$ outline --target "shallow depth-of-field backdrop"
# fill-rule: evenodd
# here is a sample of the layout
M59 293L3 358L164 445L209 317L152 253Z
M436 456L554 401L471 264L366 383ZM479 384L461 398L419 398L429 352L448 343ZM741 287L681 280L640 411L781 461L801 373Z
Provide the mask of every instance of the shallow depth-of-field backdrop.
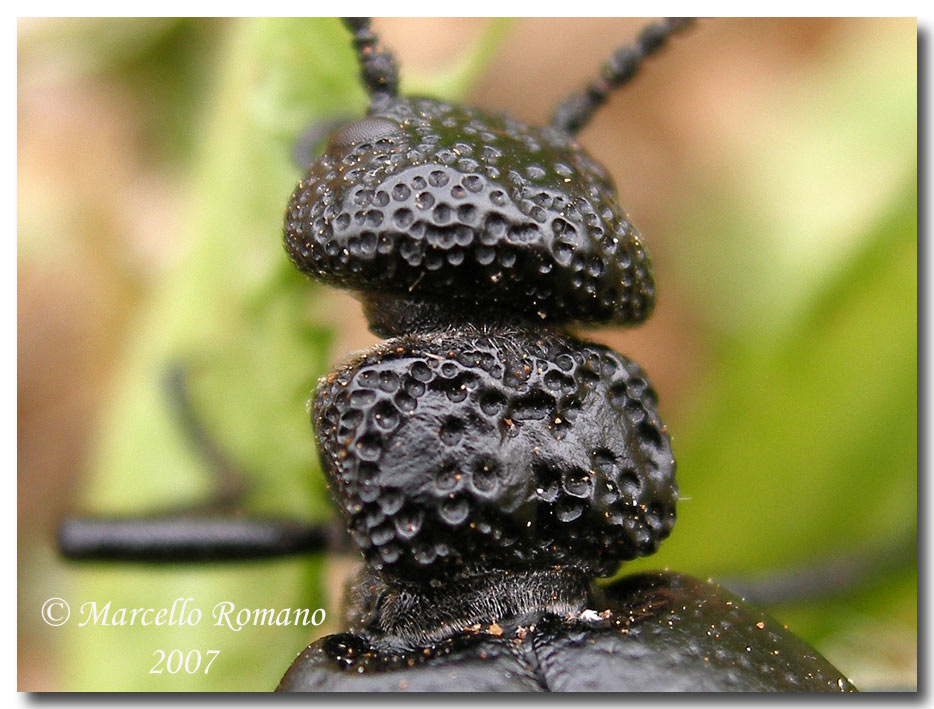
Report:
M182 505L209 494L209 476L170 410L162 383L167 365L181 365L188 374L195 408L214 441L251 479L248 510L324 521L332 516L304 407L317 378L353 350L374 342L352 297L311 283L293 269L280 245L283 209L300 172L289 160L297 136L314 120L361 116L365 107L347 34L335 20L20 20L18 36L18 336L19 688L23 690L271 690L295 656L312 638L338 629L336 599L348 563L324 558L199 567L66 566L54 553L54 527L67 512L131 513ZM587 331L642 364L653 379L675 448L682 499L674 532L657 555L627 568L668 567L752 589L773 614L811 642L862 689L912 689L916 683L917 386L916 27L914 20L712 20L675 39L579 136L584 146L607 166L654 259L659 296L656 314L643 328ZM374 24L402 63L403 90L453 97L534 123L546 121L557 100L595 75L610 50L633 38L642 20L517 20L395 19ZM160 609L186 597L206 615L198 627L78 627L80 602ZM225 599L240 608L327 608L330 621L320 628L214 628L210 608ZM221 650L209 673L149 674L159 651ZM39 609L50 596L70 602L73 619L59 628L44 624Z

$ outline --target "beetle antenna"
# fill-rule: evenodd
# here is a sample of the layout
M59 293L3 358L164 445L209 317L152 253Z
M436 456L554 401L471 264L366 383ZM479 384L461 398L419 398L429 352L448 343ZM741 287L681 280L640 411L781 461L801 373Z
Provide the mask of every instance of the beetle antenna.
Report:
M58 532L59 550L65 558L77 561L109 561L157 563L215 562L268 558L298 554L311 554L331 550L340 550L348 546L342 534L331 525L307 523L293 520L234 517L209 517L180 514L139 518L70 518L61 523Z
M644 27L634 43L617 49L604 66L599 77L588 85L583 92L571 95L559 104L552 118L551 125L560 130L573 135L586 125L595 112L607 99L611 91L628 83L638 72L644 59L661 49L666 43L670 36L690 26L693 22L693 18L667 18Z
M214 480L216 491L209 507L220 509L227 508L237 504L243 497L247 489L246 477L220 447L208 430L203 420L198 414L191 395L188 370L180 362L174 361L169 363L164 373L163 384L167 402L179 424L195 451L201 456Z
M371 18L343 18L344 25L353 33L353 43L361 69L361 77L373 104L380 97L396 97L398 88L398 69L394 58L390 53L377 50L378 36L370 29Z

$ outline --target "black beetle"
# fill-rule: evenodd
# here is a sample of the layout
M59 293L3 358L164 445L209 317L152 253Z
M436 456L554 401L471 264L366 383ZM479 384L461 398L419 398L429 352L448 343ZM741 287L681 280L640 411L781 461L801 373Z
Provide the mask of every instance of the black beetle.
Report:
M308 274L361 292L372 330L391 339L320 381L312 414L324 470L353 537L368 561L352 592L349 632L320 639L301 654L279 685L281 691L497 690L568 691L580 690L846 691L855 689L835 668L772 620L714 586L671 573L627 577L601 590L593 577L611 575L622 561L653 552L674 526L677 490L668 432L657 416L655 393L639 366L612 351L571 337L562 328L575 321L637 323L650 315L654 301L654 281L647 253L604 171L572 137L614 87L625 84L686 20L651 23L632 46L616 51L597 81L559 106L550 126L540 129L442 102L398 97L396 67L364 19L348 19L371 104L368 116L337 131L291 197L286 218L286 246L294 263Z
M452 333L444 333L463 342L466 336L473 338L473 350L496 359L500 349L508 354L517 349L525 349L531 340L543 349L542 358L547 359L547 350L568 348L567 342L541 344L533 326L540 321L550 326L560 326L563 312L575 319L585 319L594 310L587 303L596 303L603 308L592 319L597 321L638 321L645 318L651 310L651 281L647 266L639 268L639 263L647 263L637 235L634 237L627 268L632 267L631 273L627 271L634 285L632 286L632 297L622 297L620 293L601 293L596 285L589 289L582 277L580 284L575 282L577 275L591 271L594 284L604 282L599 279L614 263L589 253L579 267L574 258L581 255L574 250L573 235L567 227L561 227L561 233L568 239L557 244L571 250L567 257L567 264L561 262L565 259L560 250L555 252L554 262L547 272L550 274L561 274L561 266L569 266L565 275L555 278L558 283L560 280L571 284L571 290L577 294L553 302L554 292L560 290L565 284L540 283L541 293L521 293L523 283L521 277L511 281L511 274L518 273L516 263L521 261L525 252L520 249L499 249L498 245L484 244L488 252L477 251L477 267L472 276L476 300L468 299L459 303L456 293L452 298L453 304L446 303L448 289L456 286L455 281L444 279L447 266L460 266L463 263L463 253L448 248L447 253L452 257L435 269L430 266L431 253L421 255L428 265L428 273L440 275L436 284L430 278L418 278L420 264L413 267L412 276L407 280L396 281L393 273L393 282L402 282L401 296L397 293L383 294L375 298L368 298L367 306L377 330L386 334L418 333L423 336L440 328L452 329ZM537 647L543 643L551 651L553 647L556 654L562 654L560 668L570 668L575 657L586 663L586 653L575 650L570 655L562 653L562 648L574 643L589 642L603 633L611 645L619 642L619 637L662 637L656 632L648 633L656 619L660 624L682 623L689 626L692 621L685 622L675 606L681 603L684 611L695 601L706 608L705 613L714 608L717 614L727 614L727 623L747 624L751 634L742 641L753 645L751 662L755 665L770 658L756 655L760 649L771 654L773 649L800 654L807 658L804 662L814 662L816 682L827 681L832 688L844 687L836 682L840 676L824 676L826 669L821 669L819 660L808 657L808 650L795 646L795 642L767 623L768 621L737 607L739 602L695 581L676 576L629 579L613 587L617 598L611 594L599 602L593 590L580 590L586 588L586 577L612 570L613 561L597 563L593 568L582 569L579 588L567 601L568 607L561 610L570 616L579 611L579 618L566 618L563 626L559 615L550 611L547 617L516 620L516 618L497 617L485 627L473 629L478 624L466 621L464 629L467 635L448 642L450 638L432 638L432 642L443 642L448 644L437 648L437 655L427 654L419 662L439 668L425 675L425 681L413 675L409 688L416 689L419 682L426 681L424 688L437 687L438 682L447 682L441 670L459 666L466 668L465 674L469 674L478 657L507 658L507 665L515 660L513 650L508 648L504 641L529 638L527 645ZM566 430L575 426L574 417L581 409L588 411L587 396L594 396L594 382L601 382L600 367L613 358L614 352L594 352L592 349L583 362L572 364L572 369L579 365L586 370L581 378L559 373L556 368L554 380L561 376L570 376L570 385L557 380L555 390L562 391L564 385L572 391L563 393L564 399L538 395L527 396L518 388L517 401L507 401L508 411L515 413L501 418L510 421L513 425L506 424L510 432L504 434L506 437L515 429L520 440L527 434L535 438L534 424L529 422L560 419L557 425L544 424L553 440L560 441L562 423ZM634 431L637 424L643 427L639 431L655 441L653 452L644 456L650 458L661 450L660 457L670 457L670 451L667 451L667 437L654 412L654 395L637 366L616 355L617 361L611 362L611 366L627 371L627 380L606 379L606 392L599 395L609 400L615 389L624 393L619 405L620 412L635 408L631 426L623 426L621 440L626 441L621 444L628 452L630 439L648 440L645 436L637 439ZM735 688L760 689L760 688L796 688L793 679L798 668L791 666L779 681L785 685L768 684L753 686L751 677L762 673L757 668L744 674L738 669L738 676L722 670L723 684L718 684L716 678L707 683L706 675L692 675L691 671L679 675L685 679L686 685L668 685L670 679L660 673L644 672L639 674L639 681L649 681L651 684L631 684L626 686L610 687L592 684L594 676L599 679L603 671L599 665L591 665L589 673L586 668L574 674L584 685L555 684L555 677L539 673L526 674L519 683L537 683L555 689L594 688L647 689L660 686L696 687L696 689ZM640 491L632 496L631 508L641 509L644 514L637 524L626 530L632 535L622 546L625 547L619 558L630 558L635 555L650 552L671 528L674 501L660 500L657 494L643 500L639 495L645 493L642 481L637 481ZM342 655L346 659L348 647L350 652L363 656L365 661L347 663L355 672L362 668L368 670L364 674L378 684L381 679L394 682L409 682L397 672L384 674L384 669L402 669L409 664L411 647L399 650L396 655L374 652L373 646L359 644L359 638L329 640L328 652ZM594 482L585 480L559 463L544 465L538 482L544 491L553 483L561 490L565 498L582 499L572 494L576 489L593 496ZM378 502L384 518L390 518L395 528L392 539L407 541L417 539L421 523L418 509L407 516L391 510L397 503L387 502L380 492ZM431 341L426 345L423 341L403 353L392 353L402 359L410 356L409 371L417 364L434 358L444 358L448 351L454 351L457 348L443 341ZM332 148L359 147L369 141L389 140L391 143L394 136L379 132L387 127L378 123L364 125L362 133L338 135L332 140ZM528 223L523 223L521 219L505 220L503 244L536 243L533 232L537 220L533 215ZM470 391L469 377L460 377L478 365L457 363L463 369L451 376L442 376L443 379L454 380L434 390L437 395L449 398L460 396L459 392ZM419 550L414 547L399 553L396 550L382 551L388 548L385 544L377 544L370 537L367 548L381 554L370 558L376 560L374 566L378 573L380 565L394 563L398 554L418 565ZM507 531L497 536L495 525L490 524L490 532L483 532L484 539L493 539L494 541L469 542L466 555L476 554L488 559L492 552L501 547L499 542L510 535ZM502 280L514 289L502 291L502 295L483 300L478 289L488 279L495 284L496 273L481 267L493 264L506 276ZM474 245L472 240L483 237L458 235L455 230L436 229L432 237L430 228L426 238L437 238L439 248L444 248L443 239L452 238L454 247ZM495 473L483 470L491 479L484 483L476 483L483 476L479 472L482 467L475 468L471 474L471 482L478 495L491 497L498 484ZM584 518L580 510L575 509L573 504L561 506L557 498L545 500L553 506L552 518L561 520L562 517L574 518L570 522ZM610 467L622 457L610 445L594 445L593 450L599 453L591 462L594 468L600 467L594 461L604 461ZM347 275L335 279L344 285L364 285L373 274L365 274L354 281L358 273L352 264L347 266ZM446 421L440 421L439 436L464 436L464 423L456 420L447 425ZM437 208L441 205L425 207L431 209L434 227L444 227L452 219L450 214L445 216L444 211ZM540 273L550 265L539 255L535 260L521 265L528 273L538 270ZM665 471L663 465L655 464L658 470L658 487L663 492L673 490L670 484L666 487L666 478L672 471ZM756 635L751 628L776 632L779 638L773 637L760 647L756 643ZM471 680L472 683L495 681L489 671L489 663L480 662L480 667L485 668ZM349 244L339 246L339 251L352 252L354 248L362 252L367 249L366 236L361 230L358 243L354 247ZM401 408L387 409L383 415L373 409L372 417L384 423L401 413ZM547 557L535 556L542 553L538 550L523 549L520 543L513 548L521 549L523 561L539 561ZM504 354L501 361L503 372L495 378L498 385L506 386L508 384L505 370L508 369L506 363L521 362L521 357L518 360L508 360ZM431 188L443 189L447 184L431 184L435 170L411 176L412 181L421 177ZM629 235L634 233L625 217L615 214L609 219L618 225L621 221L625 226L619 228L618 233ZM574 117L557 121L566 128L578 127L581 121L580 114L590 109L573 112ZM498 298L509 298L511 303L518 303L516 311L507 314L497 305ZM625 467L616 471L615 477L608 478L615 486L621 487L626 480ZM545 581L537 577L530 581L530 587L540 588L551 598L552 586L535 586ZM375 611L377 606L386 599L367 599L363 607L368 611ZM357 450L365 454L367 437L371 432L363 431L360 435ZM591 594L588 603L602 609L598 612L586 605L580 609L580 594ZM370 79L370 85L376 95L385 84L379 77ZM486 331L477 327L477 333L468 329L477 323L478 312L482 313L482 323L493 331ZM350 503L349 515L359 506L361 513L366 501L362 497ZM535 198L547 199L553 204L559 195L547 194L545 198L539 196L546 193L541 191L530 200L534 202ZM358 40L362 46L371 46L359 38L366 29L364 25L357 26ZM543 392L549 372L538 372L542 376L542 385L534 390ZM394 601L412 591L390 591ZM591 544L606 548L605 537L591 540ZM382 246L377 235L373 253L388 253L380 250ZM363 539L372 530L369 526L357 529ZM569 536L576 545L582 536L576 531ZM600 514L612 515L612 507L598 509ZM544 662L542 654L536 654L534 660L527 658L534 665L535 662ZM722 620L722 615L712 616L698 614L694 617L709 620L711 616ZM634 385L638 393L628 393L633 379L640 381ZM568 552L568 559L580 551L575 545ZM372 412L366 407L370 402L364 402L363 416L365 418ZM484 196L491 199L491 190L487 185L480 190L485 190ZM379 522L371 526L374 533L381 534ZM450 519L459 519L463 513L456 509ZM557 547L554 538L561 535L553 531L550 546ZM466 518L473 519L473 513L477 511L468 507ZM418 118L418 112L431 114L431 109L414 109ZM428 295L416 297L409 294L422 290ZM487 215L486 220L502 217L501 213ZM445 545L449 548L457 536L455 533ZM579 301L584 303L576 312L573 303ZM485 634L490 637L483 637L475 642L472 636ZM418 309L425 305L424 301L434 301L422 311ZM495 396L489 402L492 407L498 405ZM460 185L465 191L471 191L468 183ZM499 581L499 588L514 581ZM529 208L528 213L524 213L526 217L531 216L535 206ZM516 201L510 207L523 211ZM714 666L718 663L705 657L705 661ZM596 217L602 216L599 209L592 211ZM296 681L300 683L307 680L304 674ZM335 448L334 457L339 458L341 451ZM495 467L496 460L492 459L487 467ZM450 175L434 179L440 183L444 177L450 179ZM507 328L511 322L516 328L514 331ZM517 387L523 387L527 382L518 382ZM362 583L373 585L372 578ZM423 194L435 194L429 188ZM458 225L461 226L468 220L465 217ZM496 340L506 330L504 339ZM439 555L435 548L433 562ZM550 220L553 233L555 219ZM366 222L369 217L365 213L362 221ZM554 173L545 172L545 179ZM322 421L328 415L321 412ZM716 648L711 645L710 652L714 653ZM412 257L416 261L420 258L417 254ZM585 169L599 169L588 165ZM466 243L456 242L461 237ZM442 348L436 351L431 348L436 346ZM482 597L487 591L478 591ZM360 457L366 462L367 454ZM616 276L622 280L626 274ZM547 638L540 643L538 637ZM576 608L576 611L568 611L568 608ZM491 231L484 231L483 234L491 234ZM726 612L726 608L737 608ZM490 262L482 263L490 257ZM768 643L779 643L778 645L769 645ZM613 652L626 652L614 649ZM560 354L554 355L556 361ZM574 391L578 394L575 401ZM625 311L622 315L616 311ZM520 370L526 363L520 364ZM373 402L374 408L379 402ZM593 610L594 615L586 611ZM470 685L479 688L479 684ZM377 276L382 269L377 269ZM725 658L717 656L720 661ZM676 657L676 653L668 656ZM509 127L499 129L509 130ZM645 432L651 430L654 434Z

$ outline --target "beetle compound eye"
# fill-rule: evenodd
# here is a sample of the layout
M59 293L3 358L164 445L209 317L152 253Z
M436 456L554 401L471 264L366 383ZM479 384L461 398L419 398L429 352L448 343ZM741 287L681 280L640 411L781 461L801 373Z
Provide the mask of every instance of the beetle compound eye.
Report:
M575 321L633 323L646 319L654 306L654 282L649 258L638 233L618 203L615 188L605 171L567 134L550 128L534 128L510 119L426 99L394 99L368 118L341 129L292 195L286 218L285 245L294 263L305 272L339 286L366 291L375 303L384 296L401 302L400 312L431 305L512 312L512 322L562 323ZM411 322L395 323L385 316L378 326L380 333L402 334L411 330Z
M398 125L390 121L378 118L367 118L360 121L348 124L333 134L328 143L327 151L336 153L345 152L349 149L362 144L386 140L401 136L401 131Z
M670 442L655 407L655 395L638 365L604 347L562 335L522 331L484 336L458 331L438 335L392 339L321 383L314 402L314 418L323 464L356 539L373 567L401 576L447 571L479 563L498 568L562 564L592 575L612 573L621 561L652 553L673 528L677 495Z

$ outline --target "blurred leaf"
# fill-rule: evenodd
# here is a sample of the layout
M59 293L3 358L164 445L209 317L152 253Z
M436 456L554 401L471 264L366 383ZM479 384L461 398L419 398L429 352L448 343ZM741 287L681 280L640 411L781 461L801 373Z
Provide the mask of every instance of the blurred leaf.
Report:
M38 21L28 18L20 18L18 22L18 52L20 61L43 64L58 71L72 75L95 72L126 61L148 50L182 21L177 18L59 18L52 21Z
M682 494L677 530L654 561L705 575L779 567L834 549L842 541L855 548L898 537L915 528L916 471L916 225L913 193L908 193L865 243L863 251L845 263L788 336L778 343L731 339L722 344L720 358L692 406L671 418Z
M489 18L483 33L452 66L431 76L402 76L402 93L408 95L445 96L456 99L461 97L469 90L489 61L492 54L502 43L514 21L514 18Z
M284 132L264 124L253 110L257 95L279 99L283 115L318 115L350 110L362 97L353 79L356 62L337 21L258 20L232 24L210 117L199 132L203 142L195 155L185 253L157 292L135 333L100 442L94 476L87 490L88 507L100 513L136 513L203 500L211 493L210 478L173 415L163 383L167 368L176 363L189 370L195 407L220 447L251 476L251 509L309 518L330 515L309 431L305 403L318 375L325 369L329 335L309 317L309 296L315 288L289 266L281 247L282 206L297 180ZM310 628L259 628L236 632L212 626L209 618L194 628L69 629L75 675L69 689L245 690L274 687L285 667L317 630ZM112 600L113 607L162 607L191 596L207 616L215 603L229 599L239 607L316 608L324 602L315 582L317 563L303 560L218 568L76 569L74 597ZM179 648L222 650L208 676L149 675L153 650ZM334 73L347 77L336 84Z
M163 384L166 368L177 363L191 371L196 405L221 446L255 474L269 477L281 490L282 500L304 510L298 501L307 491L299 480L317 477L303 406L323 365L328 338L308 317L308 299L315 287L290 266L281 248L282 205L296 183L297 171L289 162L289 144L248 110L251 96L270 94L269 82L282 87L286 75L305 88L277 92L286 115L307 106L307 115L341 110L359 97L359 89L348 80L342 93L333 85L332 68L324 62L326 78L315 80L319 57L344 57L346 76L353 77L354 59L337 22L245 21L233 27L225 68L209 120L199 132L205 139L194 165L186 252L157 292L133 339L133 346L101 445L95 485L88 493L97 505L119 510L174 503L206 493L207 478L171 411ZM271 406L269 424L258 427L256 406ZM271 410L291 412L292 426L275 426L282 418ZM145 480L150 488L141 494L138 481Z
M826 53L833 61L807 70L769 81L768 91L754 97L731 97L727 138L717 148L721 159L699 167L684 189L692 197L679 214L677 251L671 256L680 267L679 277L692 286L691 297L702 304L695 313L713 329L745 339L781 338L838 265L863 247L863 240L871 235L868 227L899 199L904 185L915 177L917 166L917 49L897 27L858 22L832 39L834 50Z
M771 92L768 119L753 121L729 146L721 164L705 166L677 227L679 251L673 255L692 291L684 300L697 304L696 317L709 325L711 358L691 400L666 416L673 436L682 499L674 534L655 557L627 565L626 570L666 566L707 578L787 572L846 553L871 558L917 536L917 255L916 108L914 62L899 34L843 37L848 47L843 60L828 67L826 76L812 77ZM860 623L893 623L903 629L896 644L903 650L915 631L916 588L910 581L917 561L908 558L902 565L881 567L844 595L774 608L776 615L819 648L842 647L827 636L860 637ZM873 670L870 656L844 652L840 659L830 656L857 684L878 682L881 663ZM833 185L826 192L812 189L815 184ZM849 657L857 664L851 669L841 662Z

